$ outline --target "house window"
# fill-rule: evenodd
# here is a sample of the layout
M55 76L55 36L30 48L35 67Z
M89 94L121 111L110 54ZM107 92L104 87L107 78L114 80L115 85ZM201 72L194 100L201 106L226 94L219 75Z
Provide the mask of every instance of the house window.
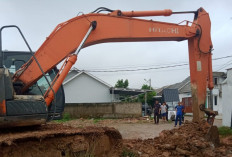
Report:
M214 85L217 85L218 83L218 78L215 77L214 80Z
M214 96L214 105L217 105L217 96Z

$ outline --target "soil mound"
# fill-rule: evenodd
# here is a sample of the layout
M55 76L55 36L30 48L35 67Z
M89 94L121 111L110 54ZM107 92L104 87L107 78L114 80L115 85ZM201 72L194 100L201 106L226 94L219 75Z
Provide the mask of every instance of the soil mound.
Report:
M121 151L125 151L125 149L134 153L135 155L143 157L166 156L164 157L179 156L209 156L207 157L214 156L227 156L232 155L232 149L230 145L220 144L219 139L219 135L217 129L217 127L213 129L204 121L197 123L190 122L186 121L184 125L178 128L171 130L165 130L160 133L160 136L153 139L141 140L140 139L136 140L124 140L123 147Z

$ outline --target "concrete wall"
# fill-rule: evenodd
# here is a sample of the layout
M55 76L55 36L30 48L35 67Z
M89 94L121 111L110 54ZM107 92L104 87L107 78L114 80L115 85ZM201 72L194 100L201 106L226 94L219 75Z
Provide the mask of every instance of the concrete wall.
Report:
M223 113L222 116L222 122L223 126L227 126L229 127L231 126L232 106L232 69L228 69L227 73L227 77L226 81L222 86L222 106L223 104L222 113Z
M76 77L76 78L65 84L64 83L65 98L65 102L68 103L105 103L112 102L112 100L114 100L113 96L110 94L109 87L102 83L91 77L86 74L82 73L81 75Z
M64 111L64 113L68 113L73 118L87 118L91 117L95 118L97 117L110 118L116 118L135 117L140 117L142 113L142 110L141 103L89 103L87 104L66 104Z

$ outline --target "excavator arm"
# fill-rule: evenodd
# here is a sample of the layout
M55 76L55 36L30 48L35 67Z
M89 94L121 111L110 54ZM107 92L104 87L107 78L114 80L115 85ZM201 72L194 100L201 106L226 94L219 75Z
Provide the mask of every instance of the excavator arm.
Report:
M204 115L204 113L200 111L199 106L205 104L206 94L206 87L213 89L212 74L212 62L211 55L212 44L210 34L210 29L211 25L208 13L203 8L199 8L196 12L190 12L195 14L193 22L188 22L184 25L147 20L134 18L134 17L149 16L168 16L181 12L172 12L171 10L155 11L123 12L119 10L109 12L112 12L108 14L95 13L85 14L76 17L58 25L38 50L35 54L35 56L46 74L49 71L66 58L64 69L59 74L55 81L52 83L52 87L58 89L71 67L75 62L77 58L77 54L73 54L79 46L85 47L100 43L113 42L157 41L177 41L188 40L191 84L193 101L193 109L194 121L199 121ZM43 76L41 71L33 57L17 71L14 76L14 82L21 82L22 86L21 90L25 91ZM44 97L49 97L46 101L48 107L53 98L53 94L50 90ZM89 32L88 36L85 35Z

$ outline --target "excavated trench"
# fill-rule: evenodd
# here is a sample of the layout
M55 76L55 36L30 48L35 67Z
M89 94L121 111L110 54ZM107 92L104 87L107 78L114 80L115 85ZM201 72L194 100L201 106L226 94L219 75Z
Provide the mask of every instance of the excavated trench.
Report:
M13 130L7 130L1 131L0 138L0 157L39 157L43 156L50 157L77 157L88 156L101 157L108 156L114 146L122 139L121 134L117 130L113 128L101 127L94 127L78 128L66 127L68 126L50 124L44 126L33 128L32 127L26 128L17 128Z

